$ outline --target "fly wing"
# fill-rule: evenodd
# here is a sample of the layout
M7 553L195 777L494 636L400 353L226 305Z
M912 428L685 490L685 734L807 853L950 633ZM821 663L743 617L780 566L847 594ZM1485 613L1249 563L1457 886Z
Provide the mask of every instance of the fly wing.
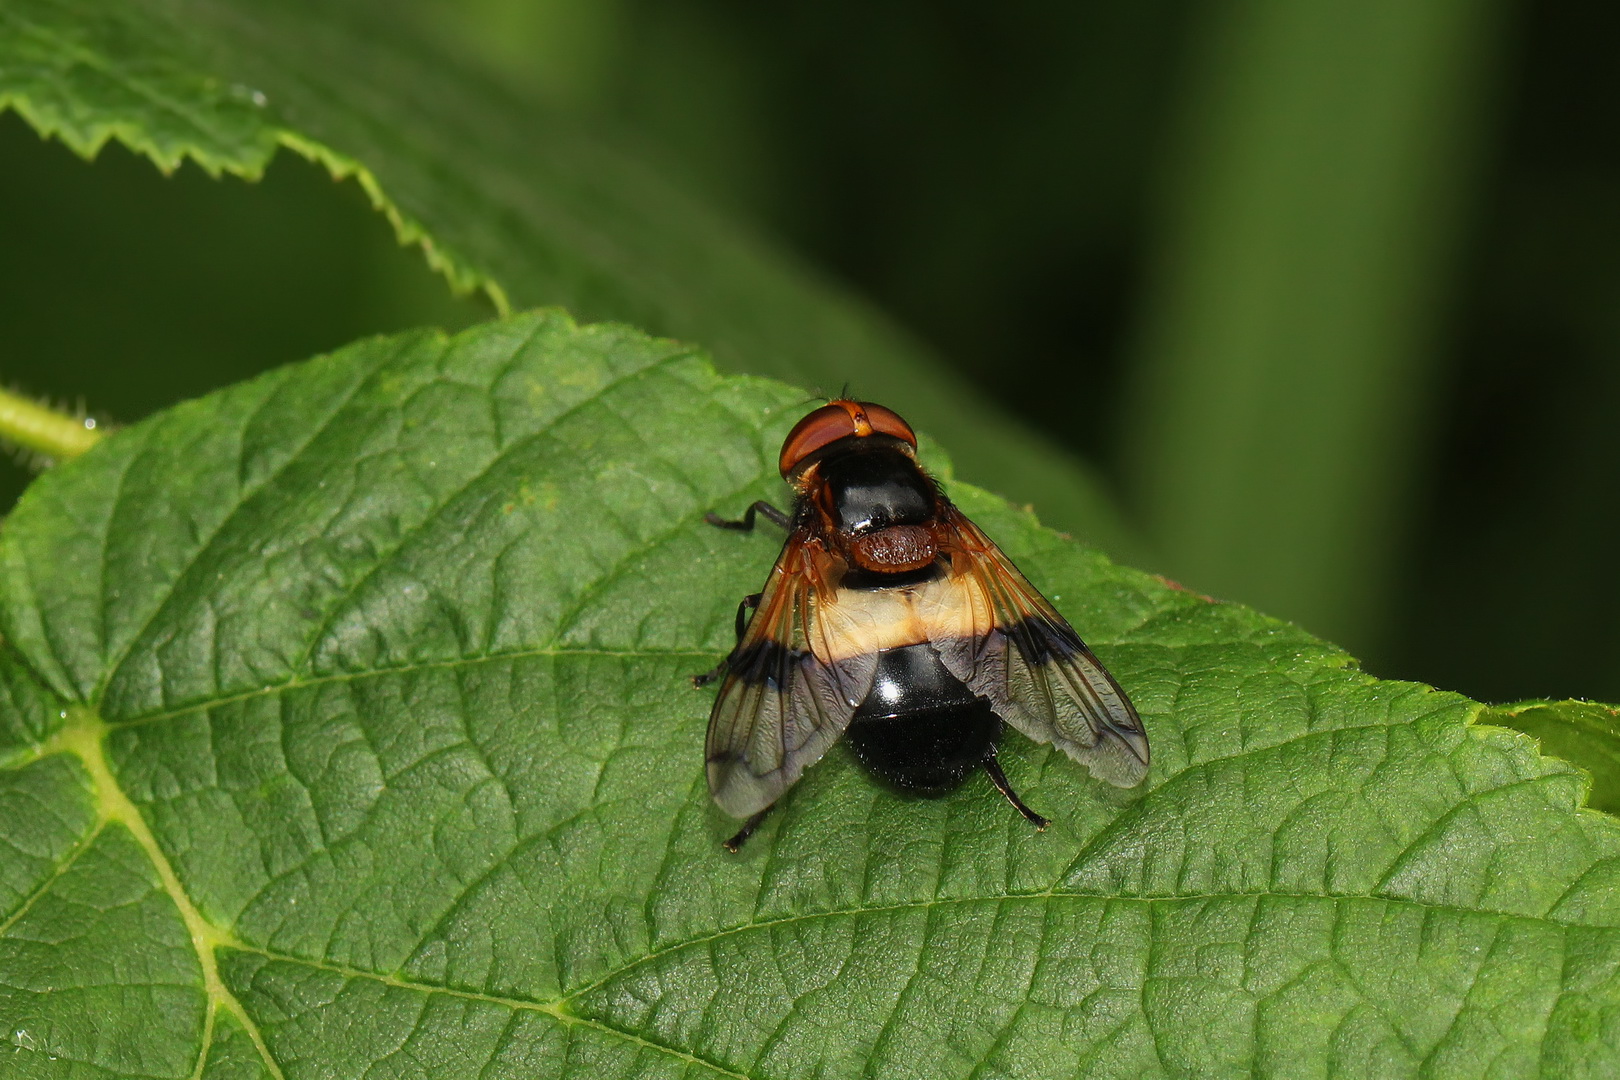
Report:
M951 572L974 597L973 609L991 616L972 639L938 644L943 662L976 693L988 699L1003 720L1034 741L1050 743L1089 768L1093 776L1121 788L1140 784L1148 769L1149 747L1141 719L1123 690L1067 622L1025 578L992 541L953 506L946 516L955 534Z
M840 738L873 684L878 657L869 654L834 660L826 629L816 617L816 596L829 571L819 545L794 534L786 543L743 637L727 659L727 669L710 718L706 744L708 785L717 804L730 815L743 819L770 806Z

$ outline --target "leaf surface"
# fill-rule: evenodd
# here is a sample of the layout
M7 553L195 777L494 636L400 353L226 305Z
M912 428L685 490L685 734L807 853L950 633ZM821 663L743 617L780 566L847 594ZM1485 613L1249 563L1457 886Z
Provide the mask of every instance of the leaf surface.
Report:
M257 178L280 146L320 162L339 176L355 176L404 241L419 243L432 264L461 289L484 288L500 307L559 303L589 319L612 318L710 345L726 366L832 392L848 381L867 399L907 401L908 416L935 430L949 432L968 473L1016 499L1039 504L1050 520L1117 553L1131 549L1130 533L1097 480L1080 462L1014 423L888 319L665 180L659 167L489 84L411 35L408 25L385 6L339 5L296 0L9 0L0 11L0 108L14 107L38 130L89 156L114 137L168 170L191 158L208 171Z
M964 484L951 492L1087 637L1140 705L1156 754L1148 782L1128 793L1095 785L1069 760L1009 737L1003 759L1014 785L1056 824L1038 835L979 778L941 801L904 800L873 786L840 751L811 769L739 858L718 847L733 826L708 801L699 749L710 698L687 682L727 649L736 599L762 581L779 540L710 529L701 515L784 495L773 469L778 440L803 409L799 393L767 380L720 376L687 346L538 312L464 332L375 339L165 412L40 479L0 533L0 1020L16 1075L28 1077L1010 1077L1186 1075L1603 1075L1620 1061L1620 826L1579 805L1586 779L1455 695L1364 676L1345 655L1292 627L1118 566Z

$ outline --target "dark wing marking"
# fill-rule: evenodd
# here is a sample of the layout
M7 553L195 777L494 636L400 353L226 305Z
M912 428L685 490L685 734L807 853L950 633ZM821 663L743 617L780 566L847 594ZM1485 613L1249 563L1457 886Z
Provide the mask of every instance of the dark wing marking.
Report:
M876 655L859 655L828 664L817 657L835 656L815 615L815 590L824 577L819 544L795 534L788 539L765 587L759 607L726 664L727 670L710 718L706 743L708 785L717 804L730 815L743 819L768 807L842 736L854 712L870 691L876 669Z
M976 693L988 699L1004 721L1034 741L1050 743L1089 768L1093 776L1119 787L1133 787L1145 777L1150 757L1144 727L1128 696L1065 620L1023 576L992 541L953 506L946 511L946 522L954 528L959 547L951 570L975 596L974 611L994 616L971 640L936 643L947 667Z

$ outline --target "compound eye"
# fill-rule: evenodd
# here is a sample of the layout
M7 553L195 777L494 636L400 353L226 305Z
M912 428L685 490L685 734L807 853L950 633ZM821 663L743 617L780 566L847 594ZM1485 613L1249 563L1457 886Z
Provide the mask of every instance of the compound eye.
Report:
M786 477L808 456L837 440L857 433L855 423L850 413L836 403L815 409L800 420L789 433L783 443L779 464L781 474Z
M780 472L785 478L811 454L845 437L881 434L900 439L915 448L916 438L908 424L892 410L874 403L836 400L811 412L798 422L784 441L779 463Z
M863 409L873 432L890 436L902 440L915 449L917 442L915 434L907 422L893 411L881 405L868 402L862 402L858 405Z

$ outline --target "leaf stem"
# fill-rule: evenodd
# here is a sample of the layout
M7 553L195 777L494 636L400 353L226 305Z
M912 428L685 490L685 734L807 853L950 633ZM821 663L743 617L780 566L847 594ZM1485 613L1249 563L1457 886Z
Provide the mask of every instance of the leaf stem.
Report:
M70 459L83 453L100 441L103 435L93 419L64 414L11 391L0 389L0 437L57 461Z

